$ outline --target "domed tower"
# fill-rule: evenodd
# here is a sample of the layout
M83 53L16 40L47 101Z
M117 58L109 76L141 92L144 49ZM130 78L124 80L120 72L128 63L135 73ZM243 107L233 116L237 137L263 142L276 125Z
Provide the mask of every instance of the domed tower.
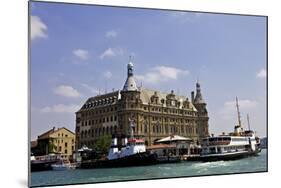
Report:
M199 81L197 81L196 86L196 94L194 99L192 95L192 101L194 105L197 110L197 134L200 140L205 137L209 135L209 131L208 120L209 120L207 108L206 107L207 105L203 98Z
M133 76L133 63L131 61L131 57L130 60L127 66L127 78L122 91L138 91L138 87L137 89L136 83Z
M120 93L121 93L121 98L119 102L118 118L118 122L120 127L120 130L119 130L122 135L129 135L130 128L129 125L129 121L133 120L135 125L134 130L135 135L138 135L139 131L138 132L139 125L138 127L139 117L138 110L140 107L141 100L140 99L140 92L136 84L134 77L134 71L133 67L134 67L130 56L129 64L128 62L127 69L127 76L126 81L123 88Z

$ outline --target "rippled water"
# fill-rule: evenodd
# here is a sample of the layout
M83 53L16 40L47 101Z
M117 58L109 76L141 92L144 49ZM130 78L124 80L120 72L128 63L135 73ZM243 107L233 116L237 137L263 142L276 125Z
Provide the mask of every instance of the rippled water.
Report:
M80 169L64 171L54 171L32 172L31 175L31 185L34 186L55 185L64 184L87 183L105 182L112 181L145 179L160 178L190 176L206 175L217 174L226 174L246 172L258 172L267 171L267 150L263 150L259 156L245 158L243 159L231 161L202 162L185 162L170 164L153 165L149 166L133 167L117 168L95 169Z

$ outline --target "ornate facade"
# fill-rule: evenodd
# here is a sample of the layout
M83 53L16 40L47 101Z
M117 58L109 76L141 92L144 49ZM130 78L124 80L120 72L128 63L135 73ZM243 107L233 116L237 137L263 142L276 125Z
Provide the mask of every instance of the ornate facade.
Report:
M121 135L128 135L129 125L129 120L134 120L135 124L134 131L136 136L144 138L147 145L151 145L156 140L172 135L178 135L191 138L195 141L200 141L200 139L209 135L208 128L208 114L205 101L203 99L201 92L200 84L196 82L196 94L194 98L194 92L191 93L191 102L187 97L175 95L173 90L169 93L145 89L141 87L137 87L134 77L133 70L133 64L130 62L127 67L127 79L122 90L117 91L89 98L78 112L76 112L76 137L78 149L85 144L89 147L94 147L95 141L101 136L114 134Z

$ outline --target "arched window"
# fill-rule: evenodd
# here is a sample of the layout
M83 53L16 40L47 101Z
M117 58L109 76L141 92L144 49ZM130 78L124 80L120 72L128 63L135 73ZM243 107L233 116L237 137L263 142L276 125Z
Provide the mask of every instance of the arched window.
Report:
M98 135L100 136L102 132L102 129L100 127L98 130Z
M144 125L144 133L147 133L148 128L147 127L147 122L145 122Z

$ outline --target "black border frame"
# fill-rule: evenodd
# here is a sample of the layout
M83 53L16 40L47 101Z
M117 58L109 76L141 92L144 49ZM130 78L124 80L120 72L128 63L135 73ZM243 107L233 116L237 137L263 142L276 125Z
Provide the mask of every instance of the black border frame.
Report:
M142 181L169 179L184 178L192 178L192 177L196 178L201 177L216 176L233 175L242 174L265 173L269 172L268 158L269 154L268 133L268 18L270 18L266 15L246 14L230 13L216 12L200 11L177 9L151 8L145 7L126 6L112 5L107 5L84 3L60 2L49 1L33 0L28 0L28 13L27 17L28 21L28 47L27 51L28 55L28 76L27 74L28 81L28 187L47 187L62 186L77 185L98 184L119 182L123 182ZM267 156L266 165L266 171L244 172L239 172L220 174L194 175L192 176L187 176L169 177L144 179L126 180L115 180L103 182L98 182L76 183L57 184L47 185L41 185L31 186L31 165L30 161L31 147L30 140L31 142L31 65L30 61L31 49L31 40L30 35L31 29L30 25L31 5L32 2L43 3L48 3L70 5L93 6L101 7L124 8L138 9L149 10L175 11L195 13L221 14L224 15L247 16L262 17L266 18L266 48L265 52L266 60L266 131L267 145L266 158Z

